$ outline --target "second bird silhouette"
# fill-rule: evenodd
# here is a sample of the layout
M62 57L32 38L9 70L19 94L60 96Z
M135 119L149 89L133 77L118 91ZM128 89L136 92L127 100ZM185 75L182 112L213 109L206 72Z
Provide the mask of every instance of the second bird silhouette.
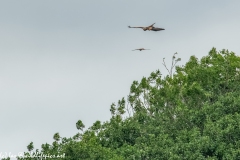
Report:
M157 31L166 30L163 28L157 28L152 25L156 24L154 22L153 24L147 27L135 27L127 26L130 28L140 28L144 30L145 32L146 30L153 31Z
M148 49L141 48L137 49L131 51L140 50L138 51L147 50L151 50L149 49Z

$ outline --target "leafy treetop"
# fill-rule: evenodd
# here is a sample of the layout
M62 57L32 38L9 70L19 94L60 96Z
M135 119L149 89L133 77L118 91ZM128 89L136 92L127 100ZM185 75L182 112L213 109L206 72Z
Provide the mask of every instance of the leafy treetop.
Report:
M81 131L70 138L61 137L57 132L54 136L54 142L51 144L43 144L41 150L37 151L43 154L56 155L60 155L64 154L64 158L57 159L78 160L137 160L180 160L184 159L188 160L240 159L240 58L235 53L224 50L218 52L214 47L207 55L199 60L196 56L191 56L188 62L183 66L176 66L176 70L173 74L173 67L169 71L169 75L164 78L159 70L151 73L149 77L143 77L141 81L133 81L127 100L123 98L116 104L111 104L110 111L112 116L110 120L106 122L97 121L89 128L84 131L84 125L80 119L76 124L76 128ZM32 152L33 146L31 142L27 149ZM24 158L26 159L35 159L37 158ZM175 66L175 56L173 61ZM26 155L31 153L25 152Z

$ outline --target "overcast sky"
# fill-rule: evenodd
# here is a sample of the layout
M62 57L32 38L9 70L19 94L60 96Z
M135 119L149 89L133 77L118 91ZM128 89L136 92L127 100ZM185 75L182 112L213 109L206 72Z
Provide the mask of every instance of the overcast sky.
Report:
M240 0L204 0L200 1L186 0L150 0L146 1L130 0L42 0L35 1L28 0L6 0L0 2L0 130L0 153L10 152L14 154L26 150L26 146L33 140L36 149L44 143L52 143L54 133L59 132L62 137L70 137L77 133L75 124L80 118L87 127L97 120L105 121L110 118L109 108L111 104L128 95L131 83L135 80L139 80L143 77L158 69L165 75L167 73L162 64L162 60L165 56L169 66L173 53L178 52L182 60L179 64L183 66L192 54L199 58L206 56L212 47L216 46L217 50L228 49L239 55L240 49L239 43L240 39ZM130 29L126 26L147 26L156 22L155 26L167 29L160 32L144 31L140 29ZM142 47L152 49L147 51L131 51Z

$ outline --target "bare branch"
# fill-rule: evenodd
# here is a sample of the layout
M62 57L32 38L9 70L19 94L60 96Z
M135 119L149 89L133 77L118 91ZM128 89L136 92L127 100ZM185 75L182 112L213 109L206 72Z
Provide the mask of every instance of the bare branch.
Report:
M167 67L165 62L165 58L163 58L163 63L162 63L167 70L170 75L170 72Z
M177 63L178 62L182 59L181 58L177 58L177 60L175 55L177 54L177 52L173 54L171 67L170 68L170 72L166 65L165 60L165 58L163 58L163 63L162 63L167 70L169 74L170 77L174 76L173 75L173 70Z

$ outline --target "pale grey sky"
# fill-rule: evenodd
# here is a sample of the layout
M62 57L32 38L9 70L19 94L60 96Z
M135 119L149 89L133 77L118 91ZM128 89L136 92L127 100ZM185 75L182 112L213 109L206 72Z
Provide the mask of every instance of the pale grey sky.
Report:
M61 136L72 137L77 131L75 124L80 118L87 127L97 120L105 121L110 118L109 108L111 103L128 95L130 86L133 80L140 80L143 76L147 76L153 71L160 69L164 75L166 71L162 64L162 57L169 63L173 53L178 52L178 56L182 58L181 65L185 63L192 54L198 57L206 56L212 47L216 46L217 50L226 49L233 51L239 55L240 49L240 29L240 0L204 0L200 1L186 0L154 0L142 1L132 0L128 1L106 0L85 1L81 0L43 0L39 1L25 0L9 0L0 2L0 129L0 153L9 152L16 154L21 151L26 151L26 147L32 140L38 149L42 143L51 143L54 132L59 132ZM126 26L147 26L155 22L155 26L165 28L165 31L157 32L143 31L139 29L130 29ZM148 51L137 52L132 50L140 47L152 49Z

